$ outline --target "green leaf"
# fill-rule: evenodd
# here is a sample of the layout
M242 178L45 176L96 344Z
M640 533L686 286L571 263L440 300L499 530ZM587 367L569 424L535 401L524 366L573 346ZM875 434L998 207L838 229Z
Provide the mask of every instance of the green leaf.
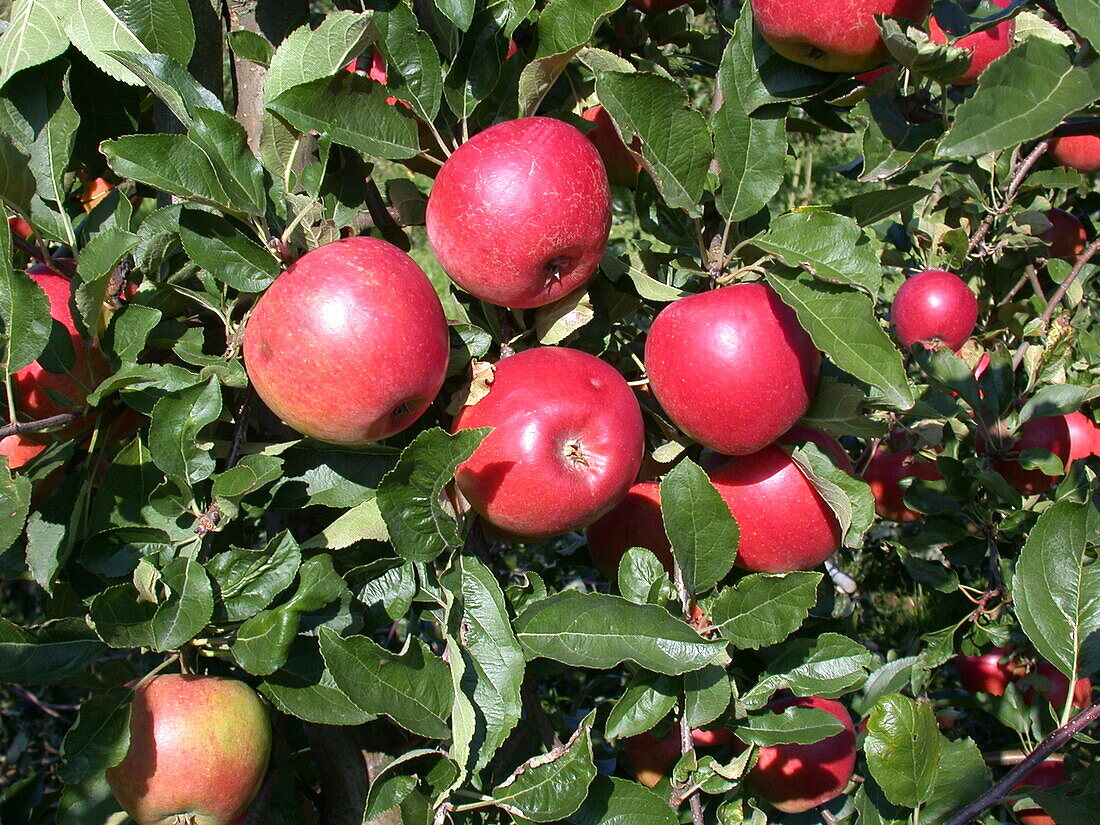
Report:
M77 320L94 337L99 325L108 284L117 264L138 244L139 236L116 227L110 227L95 234L81 251L75 282L74 302L77 309Z
M865 182L886 180L903 170L918 156L932 151L936 139L941 135L943 128L939 122L911 122L894 97L874 97L860 102L852 111L854 122L859 128L863 158L863 162L859 180Z
M468 31L472 22L476 5L475 0L433 0L434 6L462 32Z
M215 464L211 450L196 443L199 431L219 418L222 407L220 385L215 377L206 382L163 397L154 406L149 432L149 450L155 464L183 489L188 489L192 484L210 477L213 473Z
M386 715L399 725L417 735L437 739L449 739L451 734L446 722L450 712L452 700L451 683L447 665L432 653L420 639L410 636L405 652L393 654L363 636L342 638L334 630L322 627L319 632L322 655L338 686L363 710L374 715Z
M458 643L447 648L449 661L461 657L464 666L458 686L474 707L476 715L475 735L470 744L470 752L477 757L468 767L474 774L486 766L519 721L522 711L521 691L525 670L524 654L512 629L503 593L492 572L475 558L457 554L451 569L442 577L441 585L449 591L446 614L449 639Z
M26 562L33 579L49 593L53 593L53 585L60 569L75 545L80 511L84 505L90 487L86 475L74 475L69 476L38 509L31 513L26 526Z
M1057 0L1057 8L1068 25L1077 33L1086 39L1095 51L1100 52L1100 0Z
M1035 523L1020 553L1013 582L1013 599L1021 626L1040 654L1074 681L1078 671L1091 672L1100 662L1100 566L1089 560L1087 550L1087 528L1090 506L1063 501L1055 504L1043 513Z
M871 226L886 218L893 216L931 195L933 191L919 186L905 185L886 189L869 191L850 196L831 205L836 212L853 218L860 227Z
M24 271L12 269L10 257L11 235L5 216L0 216L5 226L0 228L0 241L7 257L7 261L0 261L0 332L3 348L0 352L6 374L14 373L37 359L49 341L52 324L49 302L43 290Z
M4 85L19 71L47 62L60 55L68 48L69 40L62 27L61 21L50 5L39 0L14 0L9 13L10 26L0 39L0 86Z
M711 610L711 620L724 637L740 648L756 649L780 643L801 626L817 601L817 589L823 574L810 571L796 571L782 574L755 573L744 576L732 586L721 591Z
M941 736L939 768L933 792L920 809L920 825L938 825L948 819L950 815L976 799L990 786L990 774L977 744L970 738L951 740Z
M905 374L902 357L876 319L872 299L858 290L818 279L806 272L794 272L773 266L766 274L768 282L779 294L782 300L795 311L799 321L818 347L825 352L836 365L858 379L873 385L883 393L886 403L897 409L909 409L914 403L913 393Z
M678 819L666 800L655 792L635 782L624 779L597 775L589 787L589 793L581 807L573 814L568 817L568 822L574 825L677 825Z
M74 618L53 621L28 631L0 617L0 681L25 685L61 683L69 677L82 672L89 665L109 652L82 619Z
M368 77L353 73L339 72L336 76L294 86L269 102L268 107L302 132L313 130L337 144L349 147L368 157L391 159L409 158L420 152L416 120L404 113L403 108L387 103L388 93L385 87Z
M934 713L930 704L916 701L899 694L892 694L881 698L869 715L865 745L868 767L890 802L912 808L929 800L933 794L940 766L942 738L938 730Z
M167 597L158 604L140 601L137 589L130 583L109 587L90 601L90 620L100 638L107 644L116 648L147 647L157 651L175 650L199 634L211 620L213 612L213 592L207 573L199 563L186 557L179 557L168 563L161 571L161 583L168 591Z
M724 642L706 640L684 622L674 617L662 608L651 605L638 605L615 596L566 590L529 606L515 621L516 633L529 658L544 657L573 666L608 669L624 661L632 661L645 668L668 675L677 675L703 667L717 658L724 650Z
M746 709L752 710L763 706L775 691L786 688L798 696L821 696L827 698L837 698L863 685L874 657L865 646L854 640L835 633L824 633L814 638L801 638L788 641L781 649L779 656L772 661L760 682L742 697Z
M856 548L863 546L863 536L875 521L874 499L869 485L860 478L849 474L837 466L833 459L812 442L808 442L792 451L791 456L833 512L841 526L844 546Z
M645 548L629 548L620 561L617 573L617 581L620 593L625 599L638 604L647 604L653 601L651 597L655 587L660 585L662 579L669 581L667 573L661 563L651 551Z
M217 588L219 599L227 620L238 621L249 618L270 605L278 594L291 586L301 564L301 554L295 541L288 531L283 531L271 539L264 548L257 550L234 548L214 556L206 566Z
M440 750L416 749L405 753L392 760L372 777L362 821L374 821L386 812L395 809L421 783L436 788L447 787L453 784L459 773L458 767ZM419 763L414 769L411 765L412 761Z
M30 213L32 199L35 195L35 181L30 169L26 150L16 146L8 135L0 132L0 195L7 205L18 208L25 216Z
M957 109L954 126L941 142L936 155L941 158L964 158L1007 149L1044 135L1069 116L1100 98L1100 62L1095 54L1073 63L1064 48L1040 38L1031 38L1012 49L982 72L976 93Z
M752 241L755 246L778 257L790 266L802 268L824 280L861 287L873 295L877 294L881 285L882 266L866 235L853 219L827 211L814 209L780 215L773 219L767 232Z
M685 711L690 726L694 729L710 724L724 714L734 696L731 680L721 665L710 665L683 675Z
M88 779L103 775L105 770L120 763L129 749L131 705L134 693L129 687L117 687L81 702L76 722L65 735L61 748L62 764L57 776L67 784L78 784Z
M460 524L443 509L439 499L443 488L452 478L457 467L471 456L489 432L487 428L464 430L452 435L436 427L422 432L406 447L396 465L382 480L378 487L377 500L396 552L408 561L431 561L447 547L458 546L461 542Z
M56 13L63 22L65 31L74 46L98 68L115 79L131 85L141 85L141 80L107 53L113 51L144 53L151 52L134 33L126 27L116 11L104 0L55 0Z
M723 55L717 78L717 88L722 97L722 104L713 117L715 155L719 165L721 186L717 198L718 208L727 220L738 221L752 216L765 206L778 191L783 181L787 143L784 116L787 108L781 105L762 110L754 116L743 93L748 78L755 78L756 70L751 49L751 39L738 36L738 30L752 27L751 15L746 14L739 19Z
M261 292L271 284L280 272L281 266L268 249L256 242L252 236L231 220L209 212L185 208L180 215L180 239L189 257L199 266L220 281L241 292Z
M197 82L184 66L166 55L125 52L109 52L110 56L119 62L139 78L158 98L162 100L185 127L190 128L195 110L203 107L213 111L224 111L221 101L211 92ZM230 34L252 34L244 31Z
M140 39L150 52L166 55L184 66L190 61L195 44L195 28L188 0L125 0L113 8L123 24Z
M632 677L618 700L614 704L605 724L605 736L610 739L621 739L646 732L662 721L677 706L678 692L676 681L667 676L641 671Z
M637 135L641 138L643 159L668 206L682 208L693 214L697 213L713 152L712 139L706 120L700 112L690 107L684 90L675 80L659 75L641 72L607 72L597 79L596 94L611 116L627 144Z
M408 5L399 2L380 21L382 32L379 45L388 67L387 87L393 96L410 104L417 116L427 122L433 121L438 114L443 92L443 72L439 55L428 33L421 29L416 16Z
M1018 424L1021 425L1032 418L1068 414L1080 409L1090 393L1087 387L1065 384L1043 386L1025 403L1018 416Z
M282 609L261 611L247 620L238 628L235 639L230 649L236 662L245 670L254 675L271 675L286 661L290 647L298 632L300 617L298 612Z
M23 532L29 511L32 492L32 484L29 478L22 475L12 475L5 460L0 471L0 554L11 547Z
M779 712L767 711L757 715L750 715L746 723L737 728L737 737L744 742L764 746L772 746L780 744L811 744L841 733L844 729L843 724L833 714L819 708L790 706Z
M289 657L280 670L262 680L259 686L260 692L271 701L280 712L317 724L338 725L358 725L370 720L372 716L360 709L337 685L321 656L316 639L299 636L291 645Z
M263 101L268 104L286 91L296 86L332 76L344 67L353 57L357 57L378 35L371 13L356 13L349 11L336 11L326 15L317 29L300 26L282 41L271 60L264 84Z
M244 29L228 32L227 39L231 50L236 56L266 68L270 67L275 50L273 46L263 35Z
M664 526L683 576L685 586L691 596L709 589L727 575L734 562L740 533L738 525L724 500L701 468L689 459L684 459L666 475L660 486Z
M342 596L347 589L344 580L335 569L332 556L326 553L321 553L306 559L298 569L299 584L295 592L283 606L286 609L301 613L305 613L319 610Z
M305 542L302 547L335 550L347 549L357 542L365 540L388 541L389 535L376 498L372 498L345 512L318 534Z
M583 803L597 771L592 758L591 728L595 714L594 710L581 724L567 744L546 754L533 757L518 768L512 775L494 788L491 793L496 805L517 818L534 822L556 822L573 814Z
M236 501L258 490L281 477L282 460L275 456L260 454L246 455L231 468L214 476L211 492L213 498L220 501L231 500Z
M231 211L260 214L264 212L266 201L263 166L248 147L244 126L233 117L220 109L195 107L192 112L192 123L187 137L196 144L210 160L221 189L228 194Z

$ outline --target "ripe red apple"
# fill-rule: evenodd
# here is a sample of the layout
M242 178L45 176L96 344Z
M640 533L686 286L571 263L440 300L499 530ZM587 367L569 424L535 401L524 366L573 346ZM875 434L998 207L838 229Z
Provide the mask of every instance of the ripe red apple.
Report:
M584 110L581 117L595 124L595 128L588 132L587 136L597 150L604 162L610 184L617 186L633 187L637 181L642 165L635 155L626 147L618 133L610 116L600 104ZM640 151L641 145L640 140L636 135L631 146L636 151Z
M7 456L9 470L15 470L27 464L43 452L49 445L44 441L38 440L31 434L15 434L0 439L0 456Z
M9 227L12 233L19 236L25 240L30 238L33 233L33 228L22 218L18 216L12 216L8 218Z
M875 69L855 75L855 80L865 85L869 85L883 76L890 71L893 67L892 65L886 65Z
M853 774L856 758L854 725L846 708L837 701L816 697L790 697L769 702L765 708L778 714L790 706L819 708L836 717L845 727L842 732L812 744L784 744L761 747L756 764L745 779L761 796L777 809L786 813L801 813L831 800L842 794Z
M397 247L377 239L359 236L332 242L309 252L278 277L258 301L247 324L243 343L246 368L260 398L286 423L307 436L334 443L361 445L393 435L413 423L427 408L443 384L449 356L449 334L440 301L428 278L414 261Z
M1024 495L1034 495L1048 490L1061 476L1049 476L1039 469L1024 469L1018 461L1019 455L1024 449L1037 448L1049 450L1062 461L1064 468L1069 469L1071 442L1070 429L1065 416L1058 415L1033 418L1025 422L1019 430L1019 436L1005 456L994 461L994 468L1015 489Z
M528 309L551 303L585 284L593 275L605 249L610 228L610 192L605 168L596 149L575 126L547 117L530 117L499 123L474 136L450 156L439 171L428 201L426 223L430 244L444 270L462 289L491 304Z
M228 825L245 811L259 790L267 768L271 744L271 729L267 711L254 691L243 682L225 678L195 675L158 675L136 690L132 708L129 750L120 764L106 771L112 793L137 825L175 825L184 822L200 825Z
M953 45L971 52L971 62L966 71L948 82L956 85L968 85L976 83L979 77L989 64L1007 52L1013 45L1015 33L1015 18L1010 18L982 31L966 35L955 41ZM931 41L942 45L948 41L948 36L940 26L934 14L930 19L929 30ZM1008 6L1012 0L993 0L994 4L1004 8Z
M587 353L568 348L544 347L521 352L498 361L489 392L475 404L464 408L455 419L453 431L489 426L494 428L467 462L460 465L455 474L457 485L474 510L493 526L513 536L535 539L551 537L587 526L616 505L626 495L640 468L644 445L644 429L638 402L623 377L610 365Z
M829 72L856 74L874 68L889 56L875 22L874 15L881 14L899 17L920 24L931 9L931 0L853 0L842 5L823 3L816 0L750 0L757 27L763 37L777 52L790 60Z
M825 453L833 458L834 462L840 469L849 474L854 474L854 467L850 457L837 439L824 431L799 424L796 424L776 440L778 444L787 445L795 445L802 442L812 442Z
M1048 148L1049 154L1054 162L1068 168L1087 174L1094 174L1100 171L1100 134L1059 136L1051 140Z
M1092 455L1100 454L1100 428L1088 417L1078 410L1063 417L1069 430L1070 445L1069 457L1071 461L1086 458Z
M829 506L786 452L773 445L748 455L732 457L709 472L710 479L729 507L741 529L735 564L744 569L759 572L783 572L812 569L820 564L839 548L842 536L839 523Z
M943 345L957 352L973 332L978 317L978 304L974 295L962 279L950 272L932 269L921 272L908 278L898 290L891 307L891 319L899 341L906 349L918 342L930 346Z
M1052 209L1045 213L1051 224L1050 228L1042 233L1040 237L1049 243L1048 253L1051 258L1074 259L1084 250L1087 244L1087 234L1084 226L1080 220L1069 212L1059 209Z
M821 356L794 313L767 284L748 282L684 297L666 306L652 323L645 346L645 363L652 392L674 423L695 440L720 453L738 455L757 451L787 431L806 411L815 388Z
M903 479L914 478L931 481L940 480L942 476L933 462L923 460L918 458L902 437L889 445L883 444L878 447L865 469L863 477L870 487L875 501L875 510L880 517L899 522L911 522L924 518L923 514L904 506L904 490L900 484Z
M75 355L74 363L69 373L57 374L48 372L36 360L12 375L18 410L29 419L40 419L69 412L85 403L87 394L106 373L106 360L98 346L85 344L72 316L70 305L72 290L70 280L43 264L36 264L27 270L28 275L43 289L49 302L51 318L64 326L69 335ZM55 259L54 263L63 272L76 265L64 259ZM68 407L50 397L49 392L56 393L72 403Z
M90 212L109 192L115 188L115 184L110 183L103 178L99 177L85 181L83 186L80 199L84 212Z
M588 547L594 564L608 578L615 579L620 561L627 550L633 547L642 547L652 551L668 572L672 572L673 565L671 546L664 529L660 503L660 488L658 482L648 481L633 485L622 500L613 508L590 525L587 530Z
M1041 763L1019 782L1013 786L1013 790L1025 787L1030 787L1045 790L1067 783L1070 779L1064 768L1063 759L1059 757L1051 757ZM1034 806L1012 811L1014 818L1022 825L1058 825L1053 818L1040 806ZM1018 795L1005 800L1012 805L1022 797Z
M675 726L668 734L660 738L649 732L624 739L623 746L627 763L631 771L639 782L647 787L655 787L670 771L681 755L681 750L679 729ZM691 732L693 745L697 748L720 747L734 742L733 733L724 727L711 730L695 729Z
M1028 684L1023 691L1024 700L1029 705L1033 703L1036 689L1041 690L1041 695L1046 702L1059 710L1064 706L1069 688L1069 679L1049 661L1039 661L1032 675L1027 676ZM1090 679L1083 677L1074 682L1072 702L1073 706L1079 708L1088 707L1091 702L1092 684Z
M981 655L977 656L968 656L960 654L956 657L956 667L960 683L964 689L972 693L982 692L995 696L1003 696L1009 683L1015 681L1020 677L1019 667L1012 659L1013 649L1009 647L996 647Z

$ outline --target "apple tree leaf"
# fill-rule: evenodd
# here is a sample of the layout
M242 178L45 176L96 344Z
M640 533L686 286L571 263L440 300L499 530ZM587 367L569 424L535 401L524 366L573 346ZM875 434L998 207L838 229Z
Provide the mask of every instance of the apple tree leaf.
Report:
M12 475L5 460L0 468L0 553L4 552L13 545L22 533L30 510L32 487L31 480L22 474Z
M581 807L566 820L573 825L670 825L676 825L679 821L667 801L657 793L633 781L598 774L589 787L589 793Z
M280 44L272 58L264 82L263 101L268 103L295 86L330 77L340 70L353 58L358 56L376 39L378 32L371 13L357 13L349 11L337 11L326 15L316 29L303 25L291 32Z
M670 677L641 670L631 677L621 695L612 708L605 725L604 732L609 739L621 739L646 732L662 721L678 703L678 681Z
M134 692L130 687L115 687L81 702L76 721L66 734L62 742L61 753L63 762L57 776L67 784L76 784L103 774L105 770L120 763L129 749L131 708Z
M1100 52L1100 0L1057 0L1057 8L1068 25L1090 43L1094 51Z
M722 666L714 664L683 675L685 714L692 729L698 728L713 722L726 712L734 696L734 690L730 678Z
M432 121L439 113L443 90L443 73L439 55L429 35L421 29L415 15L409 6L399 3L378 21L382 31L379 45L388 67L387 87L393 96L410 104L417 116L426 121Z
M125 0L118 4L114 4L114 10L120 21L153 53L165 55L185 66L191 58L195 44L195 28L190 6L188 0Z
M788 706L780 712L768 711L749 716L745 724L738 726L737 737L744 742L764 746L783 744L811 744L841 733L845 728L833 714L819 708L811 707Z
M810 571L795 571L781 574L752 573L741 578L732 586L721 590L710 612L711 621L724 637L740 648L754 649L780 643L801 626L817 601L817 588L822 578L822 573Z
M291 644L286 661L278 670L262 679L258 689L281 712L316 724L339 725L358 725L370 720L373 716L358 707L352 699L340 689L320 654L317 639L299 635Z
M691 596L708 589L726 576L734 563L739 537L739 527L727 504L701 468L688 458L677 464L662 480L660 487L664 527L683 575L685 587Z
M813 209L781 215L772 220L767 232L752 239L755 246L778 257L790 266L803 268L824 280L861 287L873 295L878 293L881 283L882 267L868 237L853 219L824 210Z
M125 25L115 9L103 0L57 0L54 4L57 17L62 20L65 31L73 45L101 70L117 80L132 85L141 85L140 79L106 53L113 51L121 51L139 53L150 53L150 49Z
M844 547L862 547L864 535L875 520L874 498L867 483L838 467L832 457L827 455L815 444L809 441L791 452L791 457L810 481L816 491L826 502L840 523Z
M762 707L776 691L784 688L799 696L821 696L825 698L838 698L865 684L874 656L865 646L854 640L835 633L824 633L814 638L799 638L787 641L780 650L779 656L772 661L758 684L743 695L742 700L747 709L752 710Z
M49 302L43 290L25 272L13 268L11 264L11 234L5 218L0 229L0 243L6 251L7 261L0 261L0 340L3 348L0 352L6 373L11 374L26 366L39 357L49 340L52 324Z
M229 219L212 213L186 207L180 214L179 235L185 250L194 262L218 280L242 292L261 292L272 283L282 267L269 250L257 243L253 236Z
M301 563L301 554L295 541L287 530L276 535L261 549L233 548L212 557L206 567L217 588L219 599L219 609L229 621L239 621L249 618L270 605L276 596L292 584Z
M285 609L262 610L242 623L230 648L235 661L246 671L254 675L271 675L286 661L290 647L298 632L300 619L299 612Z
M69 45L69 39L55 10L40 0L14 0L9 11L10 26L0 39L0 87L4 86L12 76L21 70L45 63L64 53Z
M201 108L224 112L224 108L219 98L196 81L182 64L163 54L149 54L129 52L109 52L110 56L119 62L142 80L157 97L164 102L180 122L186 127L191 127L194 110Z
M939 771L943 738L939 733L934 712L928 702L917 702L900 694L890 694L880 699L872 709L868 720L865 750L869 769L890 802L912 808L922 804L932 797Z
M940 758L936 781L931 795L920 808L920 825L937 825L947 820L949 816L977 798L991 785L990 772L976 743L970 738L951 740L940 735Z
M71 676L82 672L88 665L104 656L108 650L83 620L75 618L56 620L30 630L22 628L0 617L0 681L25 685L49 684L60 683Z
M215 377L206 382L163 397L154 406L149 432L149 449L153 460L160 469L183 489L189 489L191 484L210 477L215 466L212 450L196 444L198 434L203 428L217 420L222 410L221 388Z
M624 661L632 661L644 668L668 675L676 675L701 668L716 659L724 650L724 642L706 640L686 623L674 617L661 607L635 604L615 596L566 590L530 605L515 621L516 634L530 659L541 657L580 667L608 669Z

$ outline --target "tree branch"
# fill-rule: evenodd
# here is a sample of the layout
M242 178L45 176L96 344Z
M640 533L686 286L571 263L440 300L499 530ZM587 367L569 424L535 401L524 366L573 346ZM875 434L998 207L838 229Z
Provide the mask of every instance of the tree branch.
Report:
M1026 778L1042 762L1080 732L1100 718L1100 703L1096 703L1080 713L1066 724L1053 732L1029 755L1007 773L1003 778L975 800L944 822L943 825L965 825L989 808L1002 801L1012 788Z
M70 423L79 417L79 413L63 413L54 416L29 422L18 422L0 427L0 438L28 432L36 432L62 426Z
M995 219L1006 214L1014 201L1020 187L1029 172L1049 148L1048 140L1043 140L1027 155L1017 168L1006 192L1005 199L995 211L988 214L970 240L967 251L967 257L973 254L985 239Z

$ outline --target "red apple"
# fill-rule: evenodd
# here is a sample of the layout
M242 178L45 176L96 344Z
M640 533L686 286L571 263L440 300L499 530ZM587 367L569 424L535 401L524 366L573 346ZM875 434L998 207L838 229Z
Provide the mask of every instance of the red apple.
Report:
M942 476L933 462L919 459L901 437L890 446L879 445L863 473L863 477L870 487L875 501L875 510L880 517L899 522L911 522L924 518L923 514L904 506L904 490L900 484L903 479L914 478L931 481L940 480Z
M794 313L768 285L748 282L684 297L666 306L652 323L645 346L645 363L652 392L674 423L692 438L718 452L730 455L749 454L769 444L795 424L809 406L818 375L820 355Z
M1003 696L1009 683L1019 678L1019 666L1012 661L1013 649L1009 647L996 647L979 656L968 656L960 654L956 658L956 666L961 686L971 693L983 692L995 696Z
M80 199L84 212L90 212L109 192L115 188L114 184L110 183L103 178L99 177L86 181L83 186Z
M49 446L46 442L35 439L32 434L15 434L0 439L0 456L7 456L9 470L15 470L27 464L43 452Z
M1065 167L1073 169L1086 174L1094 174L1100 171L1100 134L1089 134L1085 135L1074 135L1054 138L1050 142L1048 151L1053 161Z
M741 529L735 564L744 569L759 572L783 572L812 569L820 564L839 548L842 536L839 523L829 506L786 452L773 445L751 454L733 457L709 472L710 479L729 507Z
M576 127L547 117L531 117L499 123L474 136L450 156L439 171L427 205L426 223L430 244L444 270L465 290L488 303L517 308L531 308L551 303L585 284L593 275L605 249L610 227L610 194L606 170L595 148Z
M12 216L8 218L9 227L12 233L19 236L25 240L30 238L33 233L33 228L22 218L18 216Z
M627 763L631 771L639 782L647 787L655 787L670 771L681 755L680 735L678 726L674 728L661 739L649 732L624 739L623 746ZM699 748L719 747L732 743L734 739L732 732L724 728L711 730L695 729L691 731L693 746Z
M610 183L616 186L632 187L636 183L642 164L621 139L610 116L600 104L586 109L581 117L595 124L595 128L588 132L587 136L599 153L605 165ZM640 140L636 135L631 145L635 151L640 151L641 145Z
M1049 246L1048 254L1051 258L1074 259L1084 250L1087 244L1087 234L1084 226L1079 219L1065 210L1057 209L1047 211L1046 216L1051 224L1050 228L1041 234L1041 238L1048 242Z
M1084 459L1092 455L1100 454L1100 430L1094 422L1079 410L1063 416L1069 431L1070 445L1069 460Z
M918 342L930 346L943 345L957 352L972 333L976 324L978 313L977 300L967 285L957 276L944 270L926 270L908 278L898 290L891 307L891 319L899 341L906 349Z
M1059 757L1051 757L1042 762L1019 782L1013 786L1013 790L1028 787L1045 790L1067 783L1070 779L1064 768L1063 759ZM1039 805L1012 811L1014 818L1022 825L1057 825L1056 821ZM1006 799L1012 805L1022 797L1018 795Z
M588 547L595 566L608 578L615 579L620 561L627 550L633 547L643 547L653 552L670 574L673 567L671 546L664 529L660 503L660 488L658 482L649 481L635 484L615 507L591 524L587 530Z
M278 277L259 300L247 324L244 339L245 366L257 392L270 409L297 431L320 440L349 445L361 445L393 435L413 423L427 408L443 384L449 356L449 334L440 301L428 278L413 260L394 245L369 237L351 237L321 246L301 257L292 267Z
M756 764L745 779L761 796L777 809L786 813L801 813L833 799L842 794L853 774L856 758L854 726L850 714L838 701L817 697L790 697L769 702L765 708L778 714L790 706L819 708L836 717L845 726L842 732L812 744L784 744L761 747Z
M1048 490L1061 476L1051 476L1038 469L1024 469L1018 461L1019 455L1024 449L1039 448L1051 451L1062 461L1064 468L1068 468L1070 460L1071 442L1070 428L1064 415L1031 418L1019 429L1019 436L1004 457L994 461L994 468L1015 489L1024 495L1034 495Z
M982 31L966 35L953 42L953 46L965 49L971 53L971 62L966 71L948 82L956 85L968 85L976 83L981 74L991 62L1005 54L1013 45L1015 33L1015 18L1010 18ZM932 41L939 44L947 43L949 37L940 26L934 14L930 19L929 32ZM1010 4L1010 0L992 0L1003 9Z
M457 486L476 512L494 527L513 536L533 539L546 538L585 527L611 509L626 495L640 468L644 445L644 430L639 405L630 387L614 368L590 354L567 348L545 347L520 352L498 362L489 392L475 404L465 407L455 419L453 431L483 427L494 428L467 462L460 465L455 474Z
M200 825L228 825L245 811L259 790L267 768L271 744L271 729L267 711L254 691L243 682L219 677L192 675L158 675L136 690L132 707L129 750L120 764L107 770L107 780L115 797L137 825L175 825L184 822Z
M849 474L854 474L854 467L850 457L837 439L824 431L799 424L796 424L776 440L778 444L787 445L796 445L803 442L812 442L825 453L833 458L834 462L840 469Z
M1033 674L1027 677L1028 684L1023 691L1024 700L1029 705L1033 703L1036 689L1041 690L1041 695L1046 702L1060 711L1065 703L1069 686L1069 680L1059 669L1049 662L1039 661ZM1074 682L1072 703L1075 708L1087 708L1091 702L1092 684L1090 679L1083 677Z
M40 419L69 412L85 403L87 394L106 373L106 360L98 346L85 344L73 318L70 307L72 288L69 280L44 264L37 264L26 271L44 291L49 302L51 317L65 328L69 335L76 359L68 373L56 374L47 371L36 361L19 370L12 376L18 410L29 419ZM69 272L74 263L63 259L54 259L54 265L63 272ZM67 407L50 397L50 391L72 402Z
M895 16L917 23L923 22L931 7L931 0L852 0L842 5L823 3L818 0L750 0L757 27L764 39L780 54L790 60L829 72L856 74L874 68L887 58L888 54L874 19L875 14Z
M855 75L855 80L865 85L869 85L888 73L894 67L891 65L886 65L875 69Z

